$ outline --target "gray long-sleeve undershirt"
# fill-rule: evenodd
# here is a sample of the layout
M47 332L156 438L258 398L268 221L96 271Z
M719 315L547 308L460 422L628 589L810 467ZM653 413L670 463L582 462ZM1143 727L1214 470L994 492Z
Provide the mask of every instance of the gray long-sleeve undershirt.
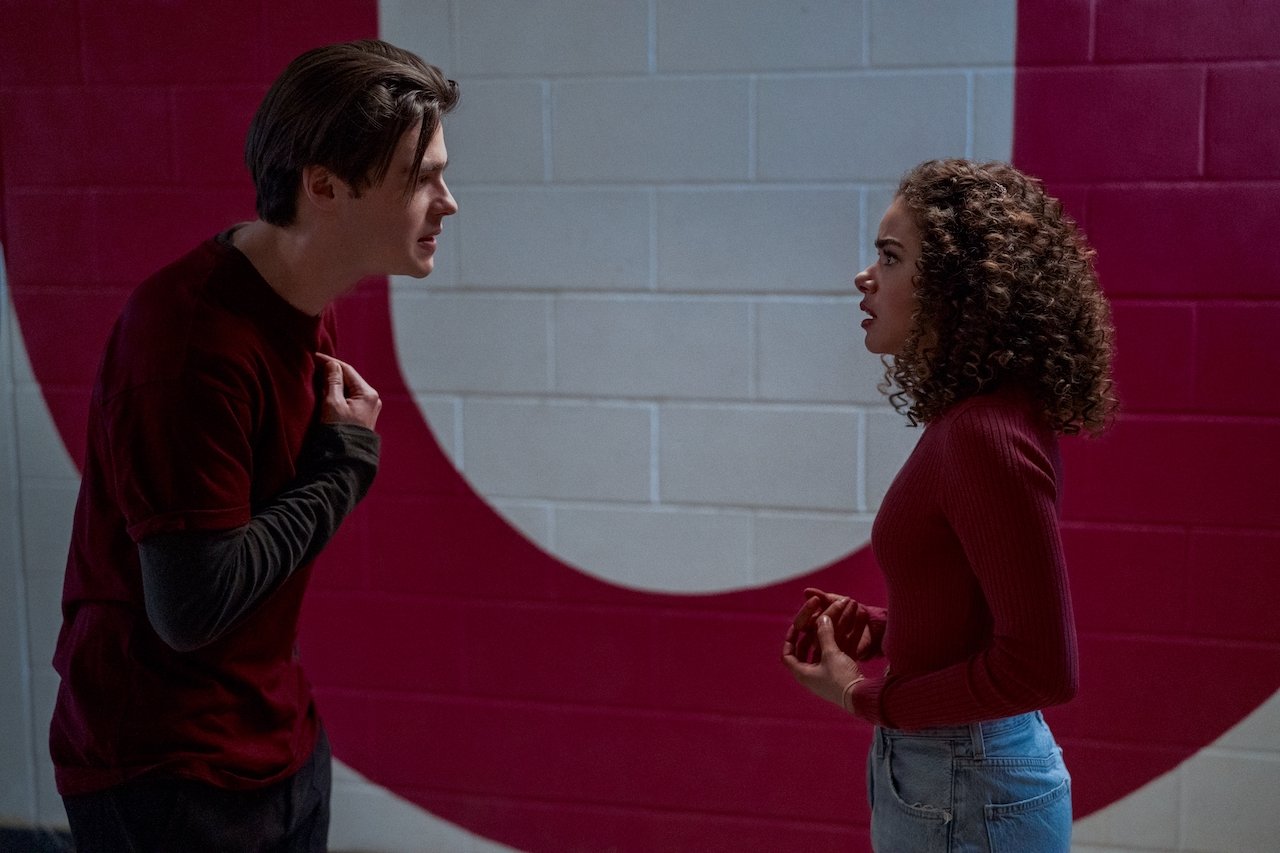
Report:
M151 623L162 640L179 652L193 651L222 637L286 578L317 555L370 487L378 466L379 436L367 428L344 424L318 424L308 436L298 463L298 475L279 495L254 511L250 523L227 531L165 533L138 542L146 610Z

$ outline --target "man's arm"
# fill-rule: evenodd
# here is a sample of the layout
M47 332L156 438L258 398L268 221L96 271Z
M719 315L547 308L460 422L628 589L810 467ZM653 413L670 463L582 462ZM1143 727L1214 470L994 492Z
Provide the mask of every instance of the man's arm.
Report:
M370 487L378 465L379 438L372 430L381 406L376 392L348 365L322 355L328 388L322 402L321 421L309 435L298 464L299 476L279 495L256 513L248 524L228 531L164 533L147 538L138 543L145 603L151 623L161 638L178 651L192 651L218 639L263 600L278 584L317 555Z

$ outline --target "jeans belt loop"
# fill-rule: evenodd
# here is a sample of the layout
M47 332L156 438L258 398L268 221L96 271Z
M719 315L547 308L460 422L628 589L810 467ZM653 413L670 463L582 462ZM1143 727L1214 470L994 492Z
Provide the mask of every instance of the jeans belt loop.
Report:
M969 726L972 744L975 758L980 760L985 758L985 747L983 731L981 722L973 722Z

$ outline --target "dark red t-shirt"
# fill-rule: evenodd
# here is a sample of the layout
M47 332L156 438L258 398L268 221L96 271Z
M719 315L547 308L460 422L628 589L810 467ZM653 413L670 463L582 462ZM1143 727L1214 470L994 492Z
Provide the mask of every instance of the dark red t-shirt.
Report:
M248 524L255 506L270 499L295 477L295 462L316 412L314 352L334 352L333 311L312 318L285 302L224 237L209 240L146 281L133 293L111 334L91 399L87 451L64 582L63 619L53 664L62 677L49 738L58 788L64 796L100 790L145 773L195 778L223 788L244 789L268 784L292 774L310 755L319 727L311 692L295 652L297 621L310 567L300 567L239 624L216 641L193 652L177 653L156 635L145 612L137 542L153 534L186 530L222 530Z

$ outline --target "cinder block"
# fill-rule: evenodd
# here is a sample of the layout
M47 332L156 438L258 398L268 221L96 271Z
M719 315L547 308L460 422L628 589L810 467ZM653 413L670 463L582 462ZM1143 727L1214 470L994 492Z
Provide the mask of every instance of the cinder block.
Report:
M698 77L609 80L567 80L553 84L552 130L553 174L558 181L656 182L745 180L749 175L749 122L748 81L744 78L714 78Z
M64 830L68 825L62 799L57 793L52 762L46 749L37 749L35 757L36 770L35 787L37 821L40 825ZM34 672L31 680L33 717L37 738L41 738L41 730L51 720L61 677L50 667L46 666Z
M1218 300L1241 296L1275 297L1280 270L1280 246L1272 237L1280 227L1280 208L1275 203L1275 190L1264 184L1223 184L1208 182L1195 186L1129 186L1091 188L1086 228L1098 253L1098 273L1110 296L1147 296L1162 299L1195 296ZM1130 229L1135 221L1164 236L1160 241L1133 240ZM1203 252L1202 246L1215 246L1214 253Z
M867 352L863 343L864 334L859 326L862 316L855 297L795 302L767 302L757 305L758 397L766 401L857 402L878 403L882 398L875 386L884 372L879 358Z
M850 407L702 406L671 404L660 408L659 444L660 494L664 502L803 509L855 510L856 505L858 420Z
M1014 157L1023 169L1047 180L1066 182L1195 178L1199 175L1204 68L1169 66L1019 69L1015 108L1019 114ZM1133 104L1144 104L1144 122L1133 121Z
M1180 787L1177 773L1170 773L1153 781L1127 796L1074 823L1072 835L1072 850L1078 844L1089 845L1088 850L1100 845L1123 849L1152 850L1172 850L1186 849L1179 846L1179 799Z
M1182 789L1181 830L1185 849L1222 851L1226 853L1252 853L1272 848L1280 833L1280 812L1275 807L1275 792L1280 789L1280 758L1273 755L1255 755L1204 751L1180 769Z
M252 83L264 79L260 50L269 29L259 14L238 13L224 5L191 5L162 2L142 2L123 5L101 2L80 3L80 33L92 33L94 37L83 39L81 48L84 79L94 84L179 83ZM273 79L284 66L267 70L265 79Z
M97 237L101 240L98 259L105 283L122 285L130 290L141 281L186 252L235 223L255 218L253 189L246 181L244 186L233 188L212 188L198 192L180 188L151 189L146 187L120 189L97 194ZM138 233L146 233L150 239L139 244Z
M1210 68L1205 119L1206 173L1216 178L1280 178L1280 66Z
M656 21L657 67L659 71L747 71L852 68L863 64L863 35L862 4L836 0L820 0L800 5L777 3L754 3L747 12L739 1L717 0L690 3L679 0L658 0Z
M472 287L559 289L648 289L650 281L650 234L651 204L647 191L549 188L500 190L472 188L467 191L463 211L458 214L460 283Z
M1280 692L1279 690L1237 725L1227 731L1215 744L1220 748L1280 756Z
M648 3L644 0L622 0L605 4L584 0L570 0L554 3L531 3L520 0L496 0L492 2L454 4L460 79L485 75L551 75L641 73L649 70Z
M1014 74L1012 70L984 71L974 75L973 136L973 147L970 158L980 161L994 160L1007 162L1012 158L1013 133Z
M65 569L73 515L80 483L72 481L24 479L21 489L22 514L23 562L29 582L38 575L47 575L61 579Z
M26 572L25 582L28 629L27 639L31 671L40 671L48 667L54 655L57 639L61 626L61 607L63 580L63 572L40 571L37 567ZM65 564L66 548L64 543L61 562Z
M42 318L46 322L37 324L28 319L24 331L24 342L30 352L40 355L41 382L48 385L68 386L94 378L111 330L127 296L124 290L96 290L86 293L77 288L50 286L24 291L20 296L25 318ZM77 346L67 346L68 334L75 334ZM87 412L88 397L86 393L83 404Z
M409 691L422 688L441 693L463 691L467 682L464 662L456 657L439 655L387 655L372 651L395 648L442 647L465 631L464 618L456 603L438 598L402 595L390 600L384 596L350 591L328 594L308 593L308 618L320 625L328 625L327 630L313 632L308 638L308 649L314 652L315 662L307 665L316 682L348 689Z
M317 46L363 37L372 37L378 34L378 4L366 3L338 3L331 7L325 7L322 13L312 0L275 0L258 8L246 3L241 17L249 17L248 9L261 9L262 32L260 65L263 70L263 84L274 79L287 63L304 51ZM225 7L229 16L237 15L229 8ZM238 4L246 0L236 0Z
M1270 0L1243 0L1228 7L1196 0L1126 0L1126 3L1096 3L1095 40L1096 59L1105 62L1124 62L1274 59L1280 38L1280 18Z
M1078 630L1153 635L1177 635L1189 632L1216 610L1201 596L1188 596L1195 563L1188 560L1189 535L1179 528L1106 525L1064 525L1063 538ZM1111 569L1119 564L1126 568L1122 574ZM1197 602L1191 617L1188 602ZM1068 491L1072 481L1068 475Z
M0 574L0 681L7 686L0 694L0 766L5 768L5 782L0 787L0 820L12 823L35 823L35 769L32 757L37 751L35 743L45 744L46 732L36 733L33 725L30 690L31 665L25 651L26 606L19 581L23 569L19 560L17 510L13 496L17 485L0 483L0 512L7 513L0 517L0 552L9 569ZM8 480L9 469L0 469L0 475ZM0 446L7 443L0 437Z
M780 778L802 778L811 768L810 746L814 737L839 739L848 729L818 723L798 727L792 720L758 720L715 715L638 713L628 708L524 703L517 709L492 703L459 702L430 697L415 699L396 696L377 704L373 726L381 752L390 756L382 778L391 786L412 784L426 761L464 790L484 790L515 799L574 800L586 789L599 801L662 810L715 811L717 804L738 799L742 812L786 818L806 809L833 813L856 796L854 774L837 774L828 786L743 786L743 774L758 766L776 767ZM549 761L546 745L576 738L627 754L631 772L622 774L590 752L560 751ZM718 774L692 774L678 756L699 755L705 763L708 743L729 760ZM432 743L413 735L425 727L433 731L481 730L492 736L459 744ZM637 800L635 778L648 779L661 799ZM721 635L704 631L685 650L705 649ZM505 724L515 712L521 717L518 728ZM720 701L732 700L732 695L719 690Z
M417 54L424 60L441 68L447 77L459 78L458 64L455 52L449 0L378 0L378 37ZM469 81L463 81L462 88L464 98L469 98L472 87Z
M682 298L565 298L557 300L555 311L555 371L557 392L607 397L716 398L746 399L750 393L752 360L749 309L745 302Z
M603 500L648 501L650 493L650 411L648 405L469 400L463 406L463 430L467 478L490 498L545 498L571 500Z
M885 408L878 411L866 413L865 469L864 504L859 508L873 513L879 508L890 485L918 442L923 429L910 427L905 417L894 412L885 403Z
M78 4L45 3L15 3L5 3L3 8L4 26L0 27L0 55L7 56L5 85L32 85L47 86L61 84L77 85L83 83L79 10Z
M904 74L867 72L835 76L809 77L804 76L764 77L759 82L758 109L758 177L769 180L839 179L865 181L896 181L904 169L930 157L963 156L967 149L968 85L963 73L953 72Z
M1014 59L1016 0L984 0L960 4L939 0L869 0L870 9L869 20L870 62L872 66L970 66L1011 65Z
M461 449L458 445L456 433L456 424L461 412L461 402L459 398L446 396L425 394L414 394L416 404L423 415L434 438L456 467L462 467Z
M631 587L684 592L710 591L745 586L752 578L752 523L750 514L743 511L713 511L645 506L621 506L597 508L560 507L555 510L556 554L593 575Z
M480 80L465 84L458 108L444 119L445 143L451 155L447 176L451 186L498 183L527 184L544 182L548 160L544 137L544 84L536 80Z
M876 261L877 253L874 244L879 232L879 227L884 215L895 198L902 175L917 163L911 163L904 166L898 175L894 176L891 183L868 188L865 192L865 215L862 250L862 255L857 271L864 269Z
M511 853L511 849L474 835L412 804L382 787L368 782L335 759L329 847L334 850L435 850L462 853Z
M859 199L854 189L719 189L663 190L657 193L657 274L659 290L746 292L848 292L858 249Z
M848 514L844 515L761 512L754 519L755 539L753 548L755 556L755 582L767 583L798 575L828 564L869 544L872 520L865 516Z
M7 179L6 184L5 214L6 238L4 248L9 274L9 287L16 289L27 285L69 281L85 271L67 270L66 255L61 247L77 245L91 247L99 245L98 222L98 202L89 194L50 188L27 191L17 190ZM84 261L91 281L98 277L91 270L98 266L95 250L90 248ZM5 159L6 172L13 168ZM20 297L15 292L14 301L19 303Z
M1275 618L1274 597L1263 591L1275 588L1273 578L1280 564L1280 530L1192 530L1187 560L1190 566L1187 594L1188 607L1195 617L1189 620L1187 634L1217 639L1226 638L1273 644L1280 642L1280 621ZM1280 750L1280 738L1273 742L1274 749Z
M1044 65L1067 64L1083 64L1090 59L1093 0L1057 0L1052 4L1024 4L1017 10L1017 30L1016 45L1017 63L1020 68Z
M1277 427L1268 421L1244 419L1189 419L1135 415L1120 422L1098 442L1063 442L1063 456L1068 471L1077 471L1063 497L1064 512L1068 518L1125 521L1270 528L1280 525L1280 506L1269 485L1280 480L1280 457L1266 451L1276 445Z
M225 185L242 187L250 182L243 152L248 129L264 91L258 86L219 87L185 86L173 94L172 140L175 182L196 186ZM131 153L124 160L147 169L151 164L146 155ZM135 130L128 140L132 145L142 135ZM140 183L155 183L154 179L143 179Z
M1075 720L1075 726L1063 725L1063 735L1081 737L1097 743L1120 743L1133 750L1177 746L1179 759L1205 747L1206 732L1220 732L1224 723L1243 718L1273 692L1274 652L1261 644L1237 642L1199 643L1188 637L1145 637L1115 633L1100 634L1082 631L1079 635L1080 697L1087 697L1091 707L1085 712L1074 703L1063 707L1062 714ZM1188 685L1179 691L1181 701L1170 701L1170 684ZM1230 654L1233 665L1226 669L1220 664L1224 654Z
M1205 304L1196 307L1195 348L1193 363L1195 409L1225 415L1251 415L1262 416L1280 414L1280 399L1259 384L1259 378L1280 376L1280 351L1275 345L1275 336L1280 327L1280 302L1265 304L1240 302ZM1158 349L1163 350L1169 346L1163 342Z
M1154 304L1119 300L1112 303L1113 322L1116 328L1116 354L1114 368L1116 391L1126 412L1183 410L1190 407L1193 391L1193 375L1196 369L1195 307L1191 304Z
M397 300L395 322L397 348L408 385L415 391L505 393L546 391L550 388L548 330L551 305L548 297L447 292L426 293L403 296Z
M553 547L553 511L550 503L505 500L491 501L492 506L513 527L542 549L549 550Z

